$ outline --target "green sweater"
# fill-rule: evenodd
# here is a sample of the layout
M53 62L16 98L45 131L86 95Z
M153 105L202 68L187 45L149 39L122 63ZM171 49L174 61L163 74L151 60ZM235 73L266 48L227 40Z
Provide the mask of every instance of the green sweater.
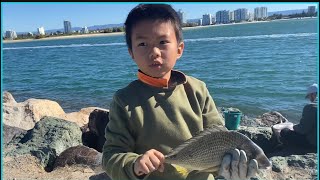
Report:
M133 168L133 163L140 155L151 149L155 149L161 152L165 155L171 150L193 136L197 133L214 124L219 125L223 125L223 121L216 108L215 104L206 87L205 83L192 77L183 74L177 71L172 71L171 79L175 79L177 86L170 88L157 88L144 83L139 80L134 81L124 88L117 91L110 106L109 117L109 122L106 128L106 141L103 150L103 167L111 178L119 180L132 179L130 180L139 179L134 175ZM172 179L186 179L186 177L178 173L174 166L165 163L165 171L162 173L156 171L147 176L146 179ZM214 179L211 174L198 173L192 172L188 178L207 179Z

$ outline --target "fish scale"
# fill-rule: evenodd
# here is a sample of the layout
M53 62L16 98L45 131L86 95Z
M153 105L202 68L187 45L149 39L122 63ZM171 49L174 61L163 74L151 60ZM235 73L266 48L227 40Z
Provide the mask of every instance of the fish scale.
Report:
M265 155L262 149L247 137L244 135L235 131L229 131L223 127L214 126L207 129L180 145L165 156L165 163L175 164L186 168L190 170L204 170L215 167L220 166L222 160L224 155L231 152L231 150L237 149L245 151L248 159L256 159L260 168L266 168L271 166L271 163Z

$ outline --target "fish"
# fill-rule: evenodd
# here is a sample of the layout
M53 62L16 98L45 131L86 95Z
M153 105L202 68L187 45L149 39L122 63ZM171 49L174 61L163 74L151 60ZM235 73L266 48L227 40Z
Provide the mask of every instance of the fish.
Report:
M262 149L249 138L243 134L233 130L229 130L224 127L214 125L211 127L206 129L183 143L177 147L171 150L165 157L165 163L181 166L189 170L196 170L206 172L217 172L221 165L222 160L226 153L231 153L233 149L245 150L248 160L253 159L257 160L259 169L270 169L272 165Z

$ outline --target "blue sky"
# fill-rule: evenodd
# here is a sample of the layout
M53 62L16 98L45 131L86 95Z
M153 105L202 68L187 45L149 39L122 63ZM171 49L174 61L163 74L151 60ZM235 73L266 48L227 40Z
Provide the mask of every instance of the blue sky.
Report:
M72 27L78 27L98 25L109 24L116 24L124 22L129 11L139 3L133 3L125 2L127 3L99 2L92 3L84 2L73 3L59 2L36 3L26 2L8 2L6 3L1 3L2 16L2 31L11 30L18 32L34 32L39 27L43 26L46 30L63 28L63 21L67 20L71 21ZM308 6L313 5L318 9L318 3L273 3L269 2L265 3L230 3L222 2L216 3L212 2L200 3L176 2L174 3L167 3L172 5L174 9L178 10L181 9L187 14L187 19L201 18L203 14L208 13L214 14L220 10L234 10L240 8L247 8L251 13L255 7L264 6L268 8L268 12L298 9L307 9Z

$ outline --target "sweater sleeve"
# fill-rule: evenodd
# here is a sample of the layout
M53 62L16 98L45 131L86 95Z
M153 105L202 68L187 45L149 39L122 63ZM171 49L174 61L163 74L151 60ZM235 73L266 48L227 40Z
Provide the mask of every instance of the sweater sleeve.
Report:
M312 104L309 104L305 106L302 113L302 118L300 119L300 123L296 125L293 127L295 131L301 134L307 134L316 126L316 122L313 120L316 119L316 115L317 116L315 111L313 111L317 109L313 107Z
M215 103L212 98L208 90L205 85L204 90L204 98L205 96L204 107L202 113L203 120L204 126L204 128L211 127L209 126L216 125L224 125L222 118L217 109Z
M129 125L128 121L129 117L128 111L121 104L121 102L117 96L115 95L111 104L109 114L109 122L105 130L106 141L103 148L103 155L102 164L103 168L109 176L114 180L124 180L129 179L133 180L138 179L134 174L133 169L133 165L135 161L139 156L139 155L133 152L135 143L134 139L130 131Z

